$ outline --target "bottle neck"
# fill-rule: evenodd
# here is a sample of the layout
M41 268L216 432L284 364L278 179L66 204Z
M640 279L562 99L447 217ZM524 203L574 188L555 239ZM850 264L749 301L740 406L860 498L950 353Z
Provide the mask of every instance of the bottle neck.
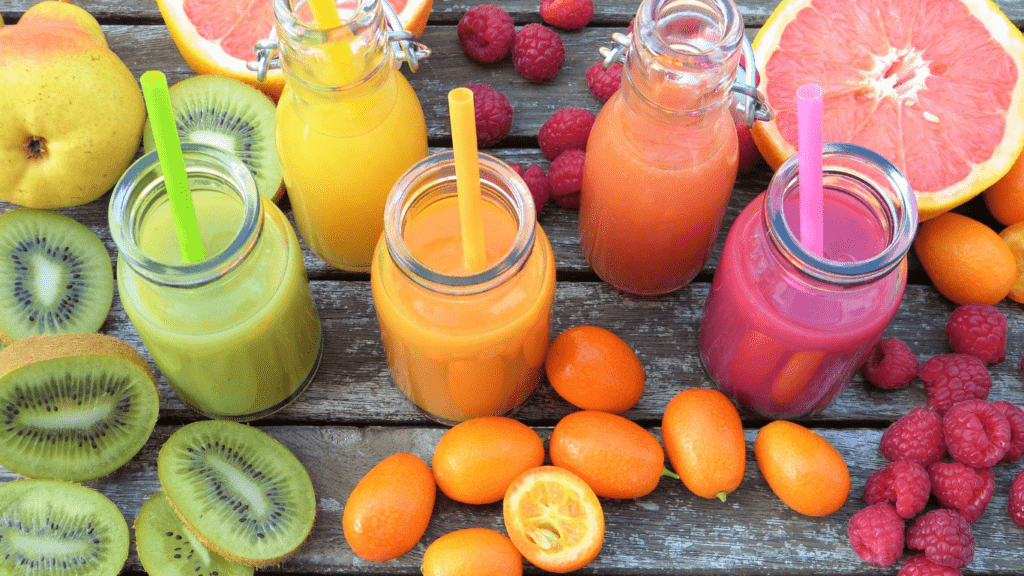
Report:
M445 274L430 268L414 256L405 239L405 229L417 216L440 202L456 202L458 197L454 155L451 151L431 155L411 167L394 186L386 202L384 218L384 237L391 260L412 281L434 292L455 295L479 294L498 287L515 276L525 265L533 250L537 225L535 208L531 194L524 181L506 164L486 154L480 154L479 163L481 200L504 212L516 224L516 235L507 253L482 271L468 275Z
M742 15L732 0L644 0L638 9L622 79L623 96L635 107L644 108L647 113L675 116L696 116L705 115L732 102L731 89L737 70L743 33Z
M137 274L158 285L177 287L196 287L220 279L242 264L252 251L261 234L263 222L263 206L252 176L246 167L227 151L214 146L184 142L182 149L190 189L225 196L240 203L241 216L238 229L224 250L207 255L206 259L192 263L159 261L142 249L142 236L168 224L165 217L158 224L151 219L159 212L167 213L169 201L162 171L156 151L148 153L132 164L113 188L108 217L111 233L121 256Z
M791 156L774 175L765 194L761 214L767 235L783 263L804 276L834 286L853 286L876 281L888 275L900 266L913 241L918 222L917 198L904 175L891 163L871 150L847 143L825 143L823 156L824 254L813 253L799 241L799 167L797 155Z

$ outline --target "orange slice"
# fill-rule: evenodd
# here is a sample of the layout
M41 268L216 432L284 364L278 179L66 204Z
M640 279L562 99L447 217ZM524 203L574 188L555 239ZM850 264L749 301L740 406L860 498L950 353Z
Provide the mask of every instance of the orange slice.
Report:
M216 74L241 80L263 91L276 100L285 86L281 69L270 70L262 83L256 79L256 73L247 69L246 62L255 60L254 46L257 41L268 38L274 26L273 0L157 0L158 6L174 41L188 65L198 74ZM421 37L425 28L434 0L388 0L406 29ZM339 6L354 5L353 0L339 0Z
M603 544L605 527L602 507L594 492L580 477L565 469L552 466L540 466L526 471L515 479L506 492L503 504L504 523L510 539L524 557L540 569L557 573L569 572L586 566L597 556Z
M762 91L776 114L771 122L758 122L751 131L759 150L774 170L797 150L796 89L805 83L816 83L824 89L824 140L856 143L882 154L906 175L917 195L921 220L932 218L976 196L1008 171L1024 145L1024 36L990 0L782 0L753 42Z

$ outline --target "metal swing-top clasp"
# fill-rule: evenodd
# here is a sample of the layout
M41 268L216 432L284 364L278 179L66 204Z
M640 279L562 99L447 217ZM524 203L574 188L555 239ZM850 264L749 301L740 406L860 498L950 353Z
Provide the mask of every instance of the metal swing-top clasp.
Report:
M774 114L764 97L756 88L756 75L752 47L748 38L744 35L741 48L745 63L751 63L748 67L738 67L737 76L730 90L737 93L742 97L734 98L736 107L740 118L744 118L748 127L753 125L755 121L769 121L773 118ZM602 65L606 70L616 62L625 63L627 51L631 43L630 37L622 33L613 33L611 39L614 43L612 47L600 47L598 51L604 59Z
M381 1L383 8L388 30L386 39L391 43L394 59L406 62L413 73L418 72L419 62L430 57L431 53L430 49L423 44L416 41L416 35L409 31L405 30L397 14L388 2ZM281 67L280 58L272 58L273 53L277 50L279 43L275 26L267 39L257 41L254 48L257 60L247 62L247 69L256 72L257 80L263 82L269 69L277 69Z

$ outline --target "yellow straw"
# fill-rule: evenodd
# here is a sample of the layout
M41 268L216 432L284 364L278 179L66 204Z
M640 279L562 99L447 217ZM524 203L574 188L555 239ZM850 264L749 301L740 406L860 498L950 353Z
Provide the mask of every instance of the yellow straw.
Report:
M462 239L464 266L469 273L475 273L483 270L486 265L486 259L481 208L480 180L473 94L468 88L460 87L450 91L448 95L456 173L457 193L458 198Z
M351 83L356 76L350 44L352 35L349 35L349 41L344 43L328 43L324 50L328 67L332 74L330 82L336 85L343 86ZM308 0L316 26L322 30L334 30L342 25L342 20L338 13L335 0Z

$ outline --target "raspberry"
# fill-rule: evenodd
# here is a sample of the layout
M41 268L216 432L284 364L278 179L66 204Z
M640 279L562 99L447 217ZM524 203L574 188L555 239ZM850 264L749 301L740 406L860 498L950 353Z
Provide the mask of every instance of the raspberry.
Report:
M982 516L994 492L995 486L993 468L976 469L958 462L938 462L928 467L928 473L931 480L932 491L942 506L956 510L971 524Z
M589 89L596 98L603 103L608 101L611 97L620 87L623 65L618 62L613 63L608 69L603 69L603 61L598 61L591 65L588 69L585 74Z
M926 467L942 459L946 451L943 435L941 416L931 408L920 406L914 408L887 428L880 440L880 452L888 461L913 460Z
M536 213L540 214L547 203L551 195L551 187L543 168L536 164L532 164L524 171L519 163L510 165L516 170L526 183L532 195L535 207Z
M593 0L542 0L540 6L540 15L547 24L567 30L574 30L582 28L588 24L594 13L594 5Z
M867 479L864 490L864 501L869 505L881 502L887 502L894 505L897 513L903 518L910 518L923 511L931 492L931 484L928 471L917 462L905 460L890 463L874 473Z
M1024 471L1021 471L1012 483L1010 488L1007 508L1011 520L1017 525L1024 528Z
M936 409L941 416L955 403L969 399L987 399L992 383L991 377L983 361L974 356L962 354L943 354L931 358L921 365L919 374L924 383L928 406Z
M945 443L950 455L959 462L976 468L991 467L1004 457L1011 438L1011 431L1007 419L998 409L985 400L971 399L954 405L943 418L943 428Z
M585 150L590 131L596 119L596 115L586 109L576 108L561 108L552 114L539 130L538 135L538 141L541 151L548 159L553 161L563 152L570 149Z
M1006 453L1001 462L1011 463L1021 459L1024 455L1024 410L1017 406L1007 401L996 401L990 403L1001 411L1007 419L1011 429L1011 438Z
M498 90L482 84L471 84L466 87L473 91L476 132L478 147L491 146L504 138L510 130L513 118L513 109L507 97Z
M860 558L872 565L880 567L888 567L895 563L902 555L904 547L904 519L898 514L893 506L886 502L879 502L860 510L851 517L848 526L850 545Z
M886 389L894 389L906 386L918 375L918 361L905 342L896 338L882 338L872 349L862 368L865 378L874 385Z
M585 151L573 149L564 152L555 159L549 166L548 177L551 187L551 196L555 203L562 208L579 208L585 157Z
M926 556L922 554L918 554L911 557L904 562L899 571L897 576L961 576L961 570L940 565L928 560Z
M911 526L907 533L906 542L909 548L924 551L925 556L931 561L944 566L961 569L969 564L973 560L975 548L975 538L967 520L956 511L945 509L937 509L920 516Z
M515 36L512 50L514 67L523 77L532 82L542 82L555 76L563 65L565 57L565 53L561 38L557 33L538 23L531 23L522 27Z
M947 336L954 352L976 356L987 364L997 364L1003 362L1006 356L1005 351L1008 325L1006 317L994 306L985 304L967 304L958 307L949 317L946 327Z
M492 4L476 6L468 10L460 20L457 26L457 32L464 51L472 59L478 62L487 63L495 62L505 57L512 48L515 36L514 24L511 17L504 9Z

